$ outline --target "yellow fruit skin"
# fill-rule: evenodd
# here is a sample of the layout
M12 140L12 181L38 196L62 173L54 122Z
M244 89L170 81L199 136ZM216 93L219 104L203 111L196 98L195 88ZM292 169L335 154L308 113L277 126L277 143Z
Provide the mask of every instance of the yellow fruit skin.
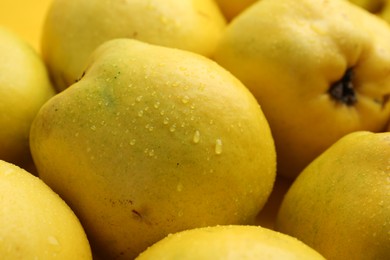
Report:
M254 260L263 259L275 259L292 260L294 259L321 260L325 259L317 252L293 237L268 229L257 226L229 225L227 226L217 226L194 229L172 234L151 246L136 258L138 260L146 260L159 259L172 260L176 259L187 260L196 260L200 259L204 260L229 259Z
M47 14L43 30L42 43L42 53L47 63L56 86L61 91L75 82L79 78L88 57L97 46L108 40L116 38L132 38L154 44L188 50L207 56L212 53L226 25L226 21L214 0L169 0L161 1L157 0L147 1L142 0L120 1L102 0L98 1L84 0L58 0L53 2Z
M29 142L28 138L31 123L39 109L47 100L55 94L54 89L51 84L44 64L40 57L32 47L15 33L4 27L0 27L0 159L8 161L17 164L21 166L30 160Z
M34 122L31 132L31 148L40 176L75 209L96 248L100 248L105 257L126 259L134 257L153 243L170 233L185 229L207 225L251 223L269 196L275 177L275 149L268 124L259 106L251 93L232 75L209 59L194 53L147 44L136 40L122 39L110 41L99 47L92 57L85 75L81 80L53 98L45 104Z
M276 145L279 174L294 179L308 163L341 137L353 131L362 130L377 132L383 131L390 115L390 104L387 100L390 93L390 28L384 21L345 1L323 1L301 0L299 4L294 0L281 1L261 0L230 23L216 50L214 58L218 63L229 70L248 87L260 103L270 125ZM342 78L348 68L354 69L352 83L358 102L350 106L337 101L329 95L330 86Z
M390 133L355 132L343 137L315 160L299 175L287 193L283 201L277 218L276 229L282 232L296 237L318 251L328 259L387 259L390 254L390 202L389 198L390 192L389 178L390 162Z
M22 169L10 163L0 160L0 254L2 259L92 259L91 252L87 238L79 221L72 211L59 196L52 191L44 182Z

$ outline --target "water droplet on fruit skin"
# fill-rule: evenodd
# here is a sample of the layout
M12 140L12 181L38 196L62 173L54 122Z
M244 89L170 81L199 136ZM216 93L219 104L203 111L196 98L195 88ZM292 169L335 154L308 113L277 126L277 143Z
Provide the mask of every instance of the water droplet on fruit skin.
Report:
M49 236L48 239L49 244L56 246L59 246L60 245L58 239L54 236Z
M193 141L195 144L199 143L200 139L200 132L197 130L196 130L193 137Z
M183 190L183 186L180 182L177 186L177 191L180 192Z
M175 132L176 128L176 124L175 124L171 125L171 127L169 129L170 132Z
M222 140L220 139L216 139L215 146L215 154L220 155L222 152L222 147L223 149L222 144Z
M3 171L3 175L6 176L6 175L10 175L15 172L13 171L15 170L10 169Z
M182 103L185 104L187 104L189 101L189 97L188 96L184 96L182 99Z

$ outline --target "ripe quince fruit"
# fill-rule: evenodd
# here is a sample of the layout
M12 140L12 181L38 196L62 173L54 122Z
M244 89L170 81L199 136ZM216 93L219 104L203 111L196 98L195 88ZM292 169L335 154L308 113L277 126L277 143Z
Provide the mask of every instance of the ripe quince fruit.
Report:
M257 101L242 83L220 66L204 56L187 51L149 44L131 39L115 39L101 45L91 57L84 76L77 82L48 101L42 108L34 121L31 131L31 149L40 177L70 204L83 223L94 247L106 259L128 259L134 257L151 245L171 233L191 228L220 224L243 224L252 223L266 201L272 189L276 173L275 147L268 124Z
M377 132L384 131L390 115L390 28L384 21L347 1L331 0L322 1L312 0L288 0L282 1L262 0L254 4L230 23L227 28L214 56L216 61L231 72L247 86L258 100L269 122L276 145L278 165L278 174L293 179L317 156L341 137L351 132L362 130Z
M0 159L16 164L23 167L31 163L31 158L29 146L29 136L30 126L37 112L44 103L56 93L50 81L47 70L43 61L36 51L18 34L10 29L5 27L0 27Z
M320 254L294 237L269 229L258 226L232 225L217 226L198 228L184 231L169 235L156 243L139 255L135 260L153 260L158 259L173 260L177 259L186 260L192 260L239 259L251 260L266 259L274 259L293 260L297 259L304 260L326 260Z
M109 0L58 0L52 2L47 14L43 29L42 42L42 53L57 89L61 91L76 81L80 76L89 56L95 48L104 42L116 38L130 38L164 46L182 49L208 56L212 53L226 25L226 20L214 0L151 0L147 1L143 0L113 1Z
M390 133L377 133L358 131L345 136L335 143L305 168L293 183L284 198L279 211L276 222L276 230L294 236L318 251L327 259L387 259L390 254L390 184Z
M86 235L83 228L75 214L63 200L39 178L13 164L0 160L0 254L2 259L69 259L92 260L91 249Z

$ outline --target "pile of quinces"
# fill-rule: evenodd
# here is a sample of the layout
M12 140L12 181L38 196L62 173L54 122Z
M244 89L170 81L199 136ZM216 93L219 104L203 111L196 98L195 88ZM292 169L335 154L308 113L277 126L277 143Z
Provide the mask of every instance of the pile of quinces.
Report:
M0 26L0 255L5 259L364 259L390 259L390 0L344 0L129 0L125 1L93 0L52 0L43 18L39 51L35 49L14 30Z

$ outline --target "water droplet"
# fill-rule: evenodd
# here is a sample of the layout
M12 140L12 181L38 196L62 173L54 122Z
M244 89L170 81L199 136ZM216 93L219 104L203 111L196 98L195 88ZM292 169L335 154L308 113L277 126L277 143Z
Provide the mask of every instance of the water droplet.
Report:
M137 140L133 139L130 141L130 145L133 145L131 146L135 145L136 141Z
M163 111L162 109L160 112L160 115L164 115L165 113L164 109Z
M167 118L164 118L163 124L166 125L169 123L169 118L165 117Z
M152 157L154 156L154 151L152 148L148 153L149 156Z
M155 127L151 126L147 129L151 132L155 129L153 128Z
M216 139L215 148L215 153L218 155L222 153L222 140L220 139Z
M174 132L176 129L176 124L172 124L174 125L171 125L170 130L169 128L170 132Z
M157 108L155 109L159 108L160 104L161 103L157 101L154 105L154 108Z
M200 139L200 132L197 130L196 130L193 136L193 142L195 143L199 143Z
M49 244L56 246L59 246L59 242L57 238L53 236L50 236L46 239L48 239Z
M214 124L214 120L211 119L209 122L210 125L213 125Z
M94 131L96 130L96 126L94 125L93 125L89 128Z
M142 100L143 96L138 96L136 99L137 102L140 102Z
M141 110L138 112L138 116L141 117L143 116L143 110Z
M9 175L10 175L15 172L13 169L8 169L4 171L2 171L2 172L4 176Z
M182 103L186 104L187 103L189 102L189 97L188 96L184 96L182 99Z
M183 190L183 186L180 182L177 186L177 191L180 192Z

